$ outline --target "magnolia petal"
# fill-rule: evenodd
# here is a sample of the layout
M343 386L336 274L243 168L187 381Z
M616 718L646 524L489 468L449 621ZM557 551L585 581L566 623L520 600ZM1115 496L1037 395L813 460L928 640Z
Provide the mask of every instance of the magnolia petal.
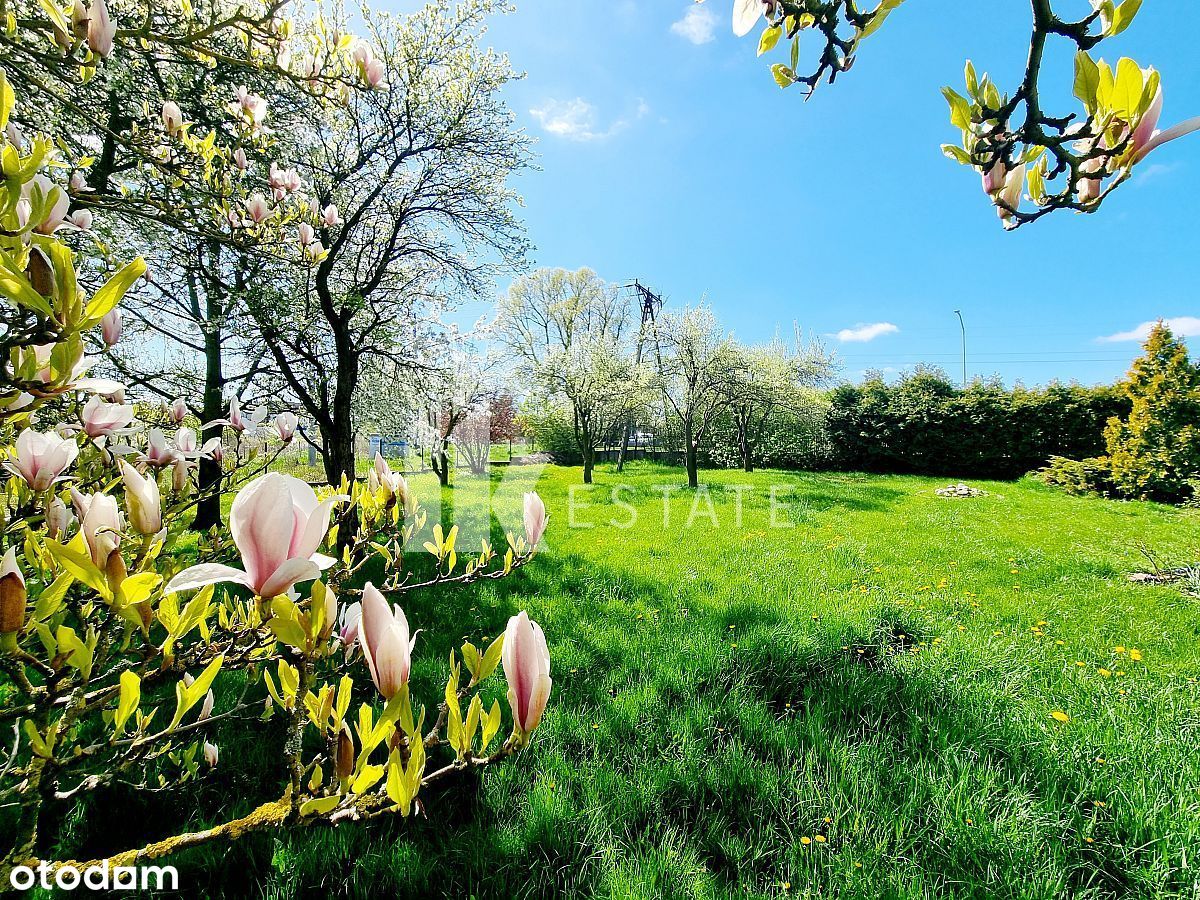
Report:
M541 675L536 679L529 702L524 729L527 733L535 730L539 725L544 713L552 687L552 679L547 675Z
M165 593L192 590L212 584L230 582L252 587L249 577L246 572L223 564L207 563L193 566L177 574L166 586Z
M1194 117L1169 128L1154 135L1134 157L1135 162L1139 161L1157 147L1183 136L1200 130L1200 117Z
M765 5L764 0L735 0L733 11L733 32L738 37L744 37L753 29L765 11Z
M270 598L286 593L288 589L300 582L313 580L320 577L320 569L317 564L308 559L293 558L287 560L274 571L259 588L257 593L264 598Z

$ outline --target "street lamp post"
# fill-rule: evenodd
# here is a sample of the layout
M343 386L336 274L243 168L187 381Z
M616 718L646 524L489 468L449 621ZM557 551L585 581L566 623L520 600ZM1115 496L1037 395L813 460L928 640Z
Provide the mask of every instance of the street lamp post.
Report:
M955 313L959 320L962 334L962 381L964 390L967 386L967 348L965 323L961 311L956 308Z

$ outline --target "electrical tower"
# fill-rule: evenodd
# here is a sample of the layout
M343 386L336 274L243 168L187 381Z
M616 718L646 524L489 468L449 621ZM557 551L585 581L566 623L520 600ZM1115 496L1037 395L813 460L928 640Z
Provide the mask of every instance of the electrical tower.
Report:
M635 363L640 367L643 359L644 347L647 337L653 337L659 373L662 374L662 356L657 327L657 318L663 306L663 298L635 279L634 283L624 286L628 289L632 289L641 307L641 321L636 346ZM621 471L629 449L630 434L634 423L632 415L626 418L620 451L617 461L617 471Z

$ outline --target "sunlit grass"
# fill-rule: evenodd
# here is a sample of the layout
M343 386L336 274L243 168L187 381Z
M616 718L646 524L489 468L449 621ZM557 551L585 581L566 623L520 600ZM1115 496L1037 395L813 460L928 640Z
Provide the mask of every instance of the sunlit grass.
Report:
M420 629L414 678L416 696L437 697L452 645L496 635L512 612L526 607L549 635L555 685L549 712L525 756L426 796L426 819L254 838L181 856L182 882L212 895L289 897L322 893L368 896L533 897L1043 897L1193 896L1200 834L1200 603L1172 588L1130 585L1124 575L1144 565L1140 541L1174 563L1197 561L1200 517L1168 507L1065 497L1033 483L984 483L988 497L941 500L932 478L705 472L706 494L684 491L680 471L639 464L621 476L602 466L592 490L574 489L580 470L549 468L535 482L552 512L546 550L527 570L506 581L405 599L409 620ZM279 737L271 726L249 735L221 733L222 764L213 782L185 796L198 824L269 798L280 786L270 755ZM491 483L464 476L433 510L463 523L464 541L519 522L520 493L534 486L536 469L513 468ZM61 851L123 847L181 801L176 797L107 795L81 819L64 823ZM413 480L424 499L439 497L431 475ZM481 503L488 488L497 492L492 519Z

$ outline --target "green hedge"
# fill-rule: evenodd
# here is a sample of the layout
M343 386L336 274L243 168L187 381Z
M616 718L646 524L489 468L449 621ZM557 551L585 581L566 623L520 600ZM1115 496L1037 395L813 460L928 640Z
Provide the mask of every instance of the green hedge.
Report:
M956 386L941 372L920 371L892 384L873 378L860 385L843 385L831 391L827 426L837 469L1005 479L1019 477L1048 463L1051 457L1090 458L1104 453L1104 427L1110 416L1128 416L1131 403L1117 388L1054 384L1046 388L1005 390L998 385L979 382L964 390Z

